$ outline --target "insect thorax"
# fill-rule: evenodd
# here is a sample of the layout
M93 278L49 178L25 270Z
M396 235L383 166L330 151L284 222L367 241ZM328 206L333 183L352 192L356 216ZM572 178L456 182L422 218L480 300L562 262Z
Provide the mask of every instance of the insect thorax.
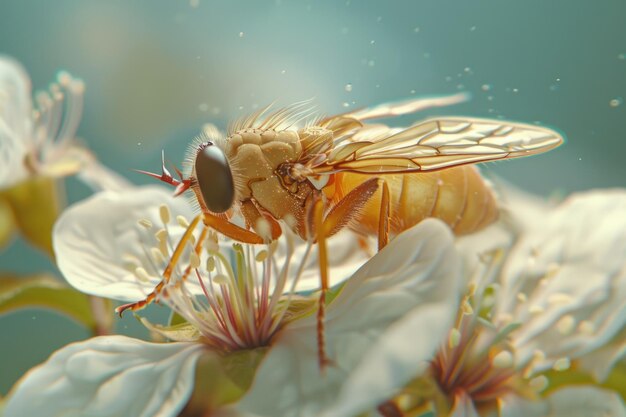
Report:
M255 201L259 207L267 211L278 220L289 216L297 218L303 214L304 203L310 194L318 191L302 174L302 169L292 169L296 167L303 167L307 161L332 146L332 132L316 126L312 126L298 130L282 130L251 128L242 129L230 135L227 139L224 151L229 161L234 177L237 190L237 199L241 202L251 199Z

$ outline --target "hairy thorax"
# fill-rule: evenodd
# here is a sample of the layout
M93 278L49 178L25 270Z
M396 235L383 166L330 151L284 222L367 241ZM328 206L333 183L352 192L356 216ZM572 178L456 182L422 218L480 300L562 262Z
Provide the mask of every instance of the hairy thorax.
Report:
M237 189L237 197L240 203L251 199L258 208L269 213L276 219L284 219L291 217L297 221L302 219L306 200L316 189L306 178L293 174L309 154L314 144L316 151L320 150L320 142L332 143L332 133L328 139L328 131L315 127L298 130L281 130L250 128L241 130L229 136L225 148L226 156L230 162Z

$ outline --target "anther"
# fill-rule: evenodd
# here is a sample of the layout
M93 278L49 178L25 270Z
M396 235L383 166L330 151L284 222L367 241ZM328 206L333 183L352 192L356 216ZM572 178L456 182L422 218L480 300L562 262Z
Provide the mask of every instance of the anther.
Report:
M545 390L548 386L548 382L549 382L547 377L543 375L541 375L534 378L529 381L529 386L536 392L541 392Z
M189 222L184 216L180 215L179 214L176 218L177 222L181 227L185 228L189 227Z
M573 301L573 297L569 295L564 293L555 293L557 294L553 294L548 297L548 302L551 304L568 304Z
M147 272L143 267L137 267L134 271L134 274L140 282L150 282L151 278Z
M267 259L268 255L268 252L265 250L261 250L255 257L256 261L259 262L263 262Z
M508 351L505 350L500 352L492 359L492 363L494 367L499 368L511 368L513 365L513 355Z
M165 226L167 224L170 222L171 217L169 209L167 205L161 205L159 208L159 213L161 220Z
M456 348L460 343L461 335L460 331L456 328L452 328L450 331L448 341L449 347L452 349Z
M213 272L215 269L215 258L211 256L212 257L208 257L206 263L206 267L208 272Z
M572 333L575 327L576 323L575 318L571 315L566 315L561 318L557 323L557 327L558 331L561 335L568 335Z
M564 357L555 361L553 365L553 369L556 371L565 371L569 369L571 364L570 358Z
M147 229L153 228L152 227L152 223L150 220L146 219L142 219L138 221L138 224L143 227Z
M593 334L595 330L594 325L591 321L587 320L585 320L580 322L578 328L581 333L585 335L591 335Z

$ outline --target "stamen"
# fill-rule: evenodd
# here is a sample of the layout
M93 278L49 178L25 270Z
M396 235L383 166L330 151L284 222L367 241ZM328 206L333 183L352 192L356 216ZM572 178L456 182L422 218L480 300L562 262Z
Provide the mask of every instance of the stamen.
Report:
M206 267L208 272L213 272L215 269L215 258L211 256L209 258L208 256L206 263Z
M155 247L150 248L150 250L153 261L158 265L160 265L165 264L166 260L162 252L159 248Z
M540 392L544 391L548 386L549 382L547 377L543 375L539 375L529 381L529 385L534 391L539 393Z
M151 278L147 272L143 267L137 267L134 271L134 274L140 282L150 282Z
M227 276L223 274L217 274L212 278L212 282L218 285L220 285L227 286L231 284L231 281L228 276Z
M268 253L266 250L262 250L256 255L255 260L260 263L264 262L267 258L268 257Z
M189 228L189 222L184 216L180 215L179 214L176 218L178 224L182 227L186 229L188 226Z
M565 336L570 334L574 331L576 323L575 318L571 315L567 315L565 316L564 316L558 321L556 326L560 334Z
M574 301L572 296L568 294L562 293L555 293L557 294L553 294L548 297L548 302L553 305L557 304L562 305L560 304L565 305L570 303Z
M472 315L474 311L467 297L465 297L461 305L461 309L463 314L468 315Z
M579 324L578 328L581 333L588 336L593 335L595 331L595 328L594 323L588 320L584 320L579 323Z
M448 344L451 349L453 349L459 346L461 338L461 334L459 330L456 328L452 328L450 331L448 339Z
M151 221L147 219L142 219L140 220L139 220L138 224L143 227L147 229L149 229L153 226Z
M159 208L159 212L160 218L164 225L168 224L170 221L171 216L170 214L169 207L166 205L161 205Z
M513 365L513 355L508 351L501 351L494 357L492 361L493 365L497 368L511 368Z
M552 368L556 371L565 371L569 369L571 364L571 362L569 358L566 357L558 359L554 364Z

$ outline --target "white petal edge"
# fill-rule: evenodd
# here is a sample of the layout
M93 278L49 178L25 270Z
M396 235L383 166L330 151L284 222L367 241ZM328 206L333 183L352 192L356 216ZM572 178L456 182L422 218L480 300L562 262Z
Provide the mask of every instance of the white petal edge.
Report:
M0 189L9 187L26 178L27 174L23 161L31 143L32 119L31 83L26 70L15 60L4 55L0 55Z
M581 386L565 388L556 391L543 400L534 402L515 396L505 397L500 403L500 417L506 417L626 417L626 409L621 398L614 392L594 387Z
M159 187L149 186L129 189L121 192L102 192L71 206L61 214L53 230L53 243L58 267L68 282L80 291L90 294L125 301L134 301L144 298L160 280L162 271L159 265L155 265L148 246L155 246L154 233L162 227L158 208L164 204L169 207L172 219L181 214L189 219L194 215L185 198L172 198L171 192ZM131 265L144 268L150 276L150 280L140 281L134 273L134 269ZM173 244L177 243L176 236L182 235L182 227L170 224ZM152 230L146 230L137 223L142 219L148 219L153 225Z
M176 417L186 403L193 389L196 361L203 350L202 345L189 343L150 343L123 336L103 336L68 345L56 352L43 364L28 372L10 394L3 417L21 417L25 416L54 417L102 416L113 417Z
M252 388L239 404L238 409L266 416L320 416L326 407L326 415L347 417L374 407L386 399L424 369L444 337L457 310L460 260L453 246L453 238L448 228L438 220L428 220L398 236L384 249L359 269L347 282L343 290L327 309L326 333L328 355L334 362L322 376L318 364L315 317L308 317L291 324L281 331L258 370Z

